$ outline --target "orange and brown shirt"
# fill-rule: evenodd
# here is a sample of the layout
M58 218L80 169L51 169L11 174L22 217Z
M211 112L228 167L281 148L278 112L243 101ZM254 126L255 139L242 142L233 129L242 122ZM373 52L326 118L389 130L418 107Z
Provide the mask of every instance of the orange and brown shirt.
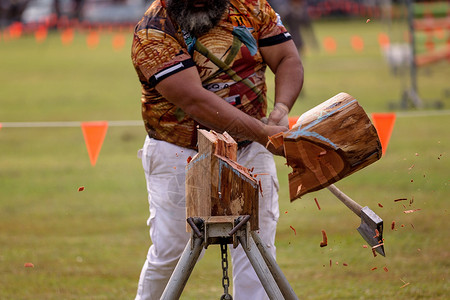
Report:
M196 128L198 124L178 107L164 98L155 88L158 82L184 69L196 66L204 88L215 93L229 103L247 114L259 119L266 115L267 108L265 76L266 65L259 51L259 47L274 45L292 39L276 13L265 0L230 0L230 5L218 25L209 32L197 39L182 31L171 21L161 0L155 0L135 28L132 49L132 60L142 86L142 115L146 129L150 137L169 142L184 147L195 149L197 140Z

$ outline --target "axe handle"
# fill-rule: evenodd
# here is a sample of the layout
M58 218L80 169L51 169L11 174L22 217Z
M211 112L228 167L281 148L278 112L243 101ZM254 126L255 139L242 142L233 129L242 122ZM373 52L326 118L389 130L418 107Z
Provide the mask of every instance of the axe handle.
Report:
M342 202L349 208L358 216L361 217L361 214L362 206L357 203L344 193L340 190L333 184L332 184L327 187L327 188Z

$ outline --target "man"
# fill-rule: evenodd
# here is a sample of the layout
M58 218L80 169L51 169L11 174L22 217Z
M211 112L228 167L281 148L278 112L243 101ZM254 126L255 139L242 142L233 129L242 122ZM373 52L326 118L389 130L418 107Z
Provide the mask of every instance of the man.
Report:
M288 113L300 92L303 81L303 69L296 47L276 14L265 0L155 0L136 27L132 47L132 60L142 86L142 115L148 135L141 153L146 177L150 210L149 226L152 243L141 273L136 299L159 299L189 238L186 232L185 199L185 168L188 157L196 154L197 127L206 128L221 132L226 131L238 141L238 163L249 168L254 168L254 173L269 173L262 177L262 191L259 201L260 236L275 256L274 240L278 215L278 183L272 153L282 155L283 149L265 148L269 136L288 129ZM233 270L233 291L235 300L266 299L266 294L240 245L231 251ZM271 114L266 119L267 103L266 96L265 71L267 64L275 74L275 105Z

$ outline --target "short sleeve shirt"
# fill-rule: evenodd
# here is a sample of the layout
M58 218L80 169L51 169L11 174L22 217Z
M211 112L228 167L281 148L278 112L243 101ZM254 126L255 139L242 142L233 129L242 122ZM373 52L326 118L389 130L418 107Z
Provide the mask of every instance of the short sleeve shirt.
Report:
M230 4L218 25L198 39L182 31L168 16L164 3L160 0L155 0L135 28L132 49L132 61L142 86L142 117L149 136L195 150L197 138L197 123L174 104L165 99L155 88L160 81L186 68L197 67L204 88L215 93L230 104L251 116L260 119L266 115L267 108L265 76L266 65L259 51L260 47L274 45L291 39L279 17L265 0L230 0Z

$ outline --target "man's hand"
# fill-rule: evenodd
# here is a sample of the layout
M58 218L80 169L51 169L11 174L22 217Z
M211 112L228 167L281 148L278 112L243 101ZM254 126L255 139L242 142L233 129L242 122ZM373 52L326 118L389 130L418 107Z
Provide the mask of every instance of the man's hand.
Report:
M288 117L289 109L285 104L281 103L276 103L272 112L270 113L267 124L270 125L278 125L280 126L289 127L289 122Z

